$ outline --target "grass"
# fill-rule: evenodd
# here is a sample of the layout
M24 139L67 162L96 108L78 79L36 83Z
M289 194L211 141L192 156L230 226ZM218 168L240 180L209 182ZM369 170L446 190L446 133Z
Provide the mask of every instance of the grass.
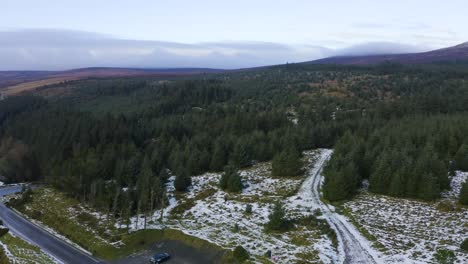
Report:
M9 234L5 234L4 236L0 237L0 243L6 245L11 254L12 254L15 261L12 263L39 264L45 264L54 263L52 258L51 258L40 250L39 248L28 243L21 239L16 237Z
M180 231L168 229L164 230L146 230L130 233L115 228L115 222L96 215L81 205L78 201L50 188L39 188L33 192L31 201L24 206L18 209L25 215L38 221L87 250L97 257L108 260L118 259L139 251L145 249L155 242L168 239L180 241L194 248L208 248L221 251L222 249L204 240L187 235Z
M59 233L85 249L100 257L103 257L99 254L102 248L107 248L110 243L120 240L121 234L114 226L114 222L102 219L94 215L89 214L86 209L82 207L78 201L52 189L46 188L39 188L33 192L31 201L27 204L17 209L29 217L38 221Z
M195 207L195 200L193 199L186 199L182 201L171 211L171 213L173 216L173 217L182 215L182 214L188 210L190 210L194 205Z
M384 245L383 245L377 241L377 238L373 235L358 222L349 209L345 208L341 205L339 205L340 210L341 210L343 215L347 217L350 221L358 230L363 236L373 243L373 246L383 252L387 251L387 250Z
M207 249L219 251L223 251L223 249L202 239L187 235L180 231L171 229L160 230L156 230L143 230L128 234L123 236L121 241L124 246L118 248L111 245L99 249L97 256L109 260L122 258L144 249L157 242L163 240L177 240L189 246L199 249Z
M304 260L300 261L296 262L299 264L314 263L321 263L318 254L318 252L314 251L310 252L303 252L296 254L297 257Z
M312 215L308 216L297 219L294 220L295 224L304 227L309 230L316 230L320 232L320 234L325 235L329 238L335 248L339 247L338 246L338 242L336 233L324 219L319 219L315 216Z
M292 234L290 235L291 239L291 243L297 246L307 246L307 247L312 245L312 243L305 237L301 234L302 235Z
M189 210L194 206L195 206L195 202L198 201L205 199L211 196L217 192L217 190L212 188L210 188L201 192L194 197L195 198L181 200L182 195L180 193L178 199L180 202L172 211L173 216L179 216Z

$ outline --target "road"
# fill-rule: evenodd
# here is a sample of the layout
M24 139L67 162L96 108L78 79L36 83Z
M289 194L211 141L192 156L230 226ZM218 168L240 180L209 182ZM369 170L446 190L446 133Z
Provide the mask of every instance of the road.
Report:
M311 169L309 177L305 182L310 188L305 198L311 201L315 207L320 209L325 219L334 230L335 230L339 244L339 255L340 263L350 264L359 263L379 263L378 253L371 247L369 243L359 232L353 225L349 223L345 217L335 212L334 208L322 202L320 198L320 191L321 183L323 179L322 172L324 166L331 156L333 151L325 149L322 155L314 169Z
M3 221L4 225L8 227L13 234L37 246L60 262L70 264L87 264L102 263L98 260L84 252L63 241L36 225L27 220L0 202L0 217ZM0 187L0 196L3 196L21 191L21 186L8 186L6 187Z

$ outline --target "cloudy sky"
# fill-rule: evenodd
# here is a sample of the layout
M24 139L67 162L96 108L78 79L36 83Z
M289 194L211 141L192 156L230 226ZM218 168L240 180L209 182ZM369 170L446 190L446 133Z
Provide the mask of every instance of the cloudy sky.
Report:
M311 60L331 56L388 53L417 52L454 45L468 41L468 29L466 29L468 2L463 0L440 1L436 0L330 0L324 1L298 0L111 0L2 0L0 11L0 70L50 70L97 66L166 68L171 67L196 67L235 68Z

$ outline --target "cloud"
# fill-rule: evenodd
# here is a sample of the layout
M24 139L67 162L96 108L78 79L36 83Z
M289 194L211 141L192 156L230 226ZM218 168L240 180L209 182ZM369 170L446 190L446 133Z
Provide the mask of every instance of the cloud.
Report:
M336 56L355 56L366 55L389 54L411 53L422 52L430 49L427 47L416 46L404 44L389 42L370 42L356 45L346 48L334 51Z
M128 67L151 68L198 67L223 68L227 69L307 61L335 55L353 55L417 51L417 47L391 43L372 43L360 45L340 50L335 50L324 47L309 44L301 45L287 45L278 43L249 41L235 42L210 42L190 44L162 41L154 41L121 39L114 36L82 31L43 29L27 29L29 30L5 31L0 32L0 70L57 70L86 67Z

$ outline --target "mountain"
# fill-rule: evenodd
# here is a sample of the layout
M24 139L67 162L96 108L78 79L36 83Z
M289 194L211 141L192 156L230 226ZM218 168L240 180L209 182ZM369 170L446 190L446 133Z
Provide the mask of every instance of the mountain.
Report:
M353 64L357 65L372 64L376 64L384 62L393 62L405 64L419 64L439 62L449 62L467 60L468 62L468 41L459 45L427 52L417 53L399 54L377 55L353 56L340 56L321 59L309 62L315 64Z

